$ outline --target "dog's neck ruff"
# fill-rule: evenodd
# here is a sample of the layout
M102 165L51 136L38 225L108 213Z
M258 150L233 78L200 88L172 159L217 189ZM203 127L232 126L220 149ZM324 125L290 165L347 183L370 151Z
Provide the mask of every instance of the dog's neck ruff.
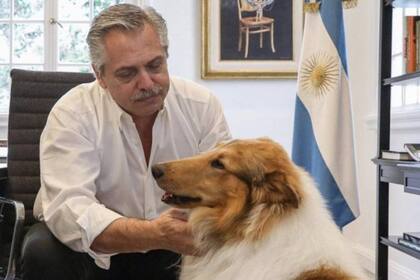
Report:
M222 222L218 215L212 217L207 211L194 209L191 214L190 219L193 228L194 236L196 236L196 243L200 251L204 252L208 252L213 250L217 250L225 246L235 246L240 243L255 244L259 241L265 239L275 225L281 222L282 218L288 215L289 211L289 207L282 205L272 205L262 204L251 208L244 207L241 213L231 217L224 216Z

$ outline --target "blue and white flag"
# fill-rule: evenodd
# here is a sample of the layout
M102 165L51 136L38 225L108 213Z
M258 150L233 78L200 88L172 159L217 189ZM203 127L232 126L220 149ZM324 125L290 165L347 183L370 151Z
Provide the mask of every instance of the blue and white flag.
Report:
M314 10L306 13L303 39L298 77L298 91L296 102L292 157L295 163L305 169L313 176L333 215L334 220L339 227L343 227L356 218L359 214L352 118L351 101L346 55L342 4L340 0L318 0L314 3L320 6L318 11Z

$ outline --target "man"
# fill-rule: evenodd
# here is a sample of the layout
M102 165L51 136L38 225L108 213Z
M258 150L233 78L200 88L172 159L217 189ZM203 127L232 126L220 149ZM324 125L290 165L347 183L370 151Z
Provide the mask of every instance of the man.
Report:
M210 149L220 141L230 139L230 134L220 104L209 91L191 82L169 77L167 65L168 40L165 22L152 8L142 9L134 5L120 4L106 9L94 19L87 38L93 67L97 80L93 83L81 85L71 90L59 100L52 110L40 140L41 187L34 206L34 215L43 222L32 227L25 238L22 253L24 279L176 279L176 265L180 254L194 254L193 238L184 213L174 209L169 209L160 201L163 191L159 189L151 174L151 167L154 163L186 157Z

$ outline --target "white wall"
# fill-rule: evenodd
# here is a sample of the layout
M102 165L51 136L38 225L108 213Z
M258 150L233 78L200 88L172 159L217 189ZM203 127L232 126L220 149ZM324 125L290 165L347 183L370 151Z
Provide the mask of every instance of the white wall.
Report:
M366 124L366 116L376 114L376 99L378 88L378 39L379 29L378 25L379 1L358 1L358 7L345 11L345 20L350 81L352 96L357 164L360 210L360 217L345 228L345 235L355 243L357 253L361 256L363 265L370 271L374 272L375 251L376 211L376 167L370 160L376 156L376 131L369 128Z
M294 106L296 90L296 80L223 80L205 81L200 79L200 46L201 42L200 25L200 7L201 1L191 0L170 1L166 0L149 0L148 3L152 5L166 18L169 27L170 47L169 69L172 74L189 78L212 89L222 102L234 137L242 138L268 136L281 143L290 151L292 139ZM376 99L378 88L378 35L379 1L360 1L357 8L345 11L347 45L350 79L353 96L353 101L356 147L358 163L358 177L361 214L359 218L345 229L345 235L353 242L364 266L374 272L376 216L376 167L370 160L376 156L376 135L374 115L376 114L377 103ZM402 188L396 188L397 193L391 192L392 199L391 210L398 214L391 216L391 232L400 233L404 230L419 230L420 226L418 198L401 193ZM420 279L420 268L419 263L402 254L391 251L390 280L409 280ZM410 139L419 141L420 137L413 134ZM395 139L402 138L401 130ZM395 144L399 141L392 139ZM404 209L399 207L405 205Z

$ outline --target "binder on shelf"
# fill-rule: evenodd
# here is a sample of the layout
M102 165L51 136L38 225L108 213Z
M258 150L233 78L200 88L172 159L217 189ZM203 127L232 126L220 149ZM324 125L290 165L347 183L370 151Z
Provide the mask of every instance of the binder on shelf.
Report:
M404 143L404 148L414 160L419 161L420 161L420 143L406 143L405 145Z
M417 53L420 54L420 50L417 49L420 48L417 43L417 37L420 36L420 30L417 30L417 22L420 22L420 16L405 16L405 26L404 49L404 53L406 73L411 73L416 71L420 68L417 67L420 66L420 58ZM420 23L419 26L420 28Z
M420 20L416 20L415 23L415 34L416 38L415 43L416 61L416 66L415 68L417 72L420 68Z
M420 232L405 232L407 233L403 233L403 239L410 242L420 246Z
M384 159L394 160L403 161L414 161L408 152L401 151L383 150L381 154L381 158Z
M399 244L406 247L411 249L415 251L420 253L420 245L414 243L406 240L404 238L400 237L399 239L398 237L398 244Z

